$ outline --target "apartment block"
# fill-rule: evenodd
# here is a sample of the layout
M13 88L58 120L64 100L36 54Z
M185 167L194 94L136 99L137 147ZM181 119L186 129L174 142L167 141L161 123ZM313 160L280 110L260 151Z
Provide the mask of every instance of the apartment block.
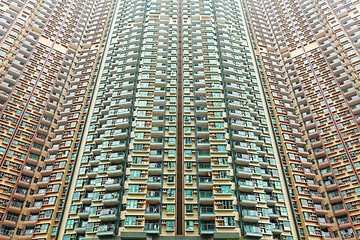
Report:
M94 83L97 76L101 55L114 5L114 1L1 1L1 13L0 17L1 31L0 51L1 107L1 166L0 171L1 177L0 210L1 222L0 239L45 239L57 235L57 226L61 217L62 208L76 155Z
M359 121L360 117L359 82L359 19L360 2L355 0L297 0L293 1L267 0L84 0L0 0L0 239L66 239L273 239L277 240L318 239L358 239L360 234L359 216Z
M259 72L269 105L277 140L280 146L280 153L289 186L299 232L302 239L358 239L360 234L359 225L358 201L360 192L358 171L360 167L358 158L359 152L359 98L358 94L359 60L359 1L325 1L242 1L254 42L253 46L259 66Z
M168 1L124 1L119 4L118 12L114 17L115 24L111 34L110 46L104 54L104 66L89 120L91 124L84 137L85 142L78 171L67 203L71 204L64 217L62 239L114 237L142 239L159 236L182 236L221 239L231 237L278 239L282 238L291 239L290 206L286 207L278 164L271 139L259 85L257 80L241 13L240 5L233 6L234 2L190 1L186 2Z

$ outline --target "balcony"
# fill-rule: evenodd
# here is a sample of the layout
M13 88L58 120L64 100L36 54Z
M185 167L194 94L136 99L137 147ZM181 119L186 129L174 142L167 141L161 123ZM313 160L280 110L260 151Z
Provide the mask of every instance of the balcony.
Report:
M252 171L250 167L238 167L237 170L237 176L241 178L250 178L252 175Z
M88 170L87 175L89 178L95 178L97 175L98 171L98 167L92 167Z
M210 152L209 150L199 150L198 153L198 160L202 161L206 161L211 159Z
M14 198L24 201L25 201L28 190L27 189L23 189L18 187L15 189Z
M75 232L79 234L84 234L86 231L87 226L87 222L80 222L76 225L75 230Z
M146 207L145 212L145 217L146 219L150 219L154 220L156 219L160 219L160 205L150 205Z
M208 138L209 136L209 129L207 128L202 127L198 127L197 130L197 138Z
M84 186L84 188L88 191L93 191L95 186L96 181L93 179L94 180L88 181L86 182Z
M212 189L213 187L212 177L199 176L199 189Z
M283 232L279 223L271 223L271 230L274 235L278 235L282 233Z
M84 207L80 210L80 211L78 215L79 217L83 219L87 219L89 217L90 207L86 207L88 206Z
M28 209L30 213L39 213L41 209L42 205L42 202L35 202L29 206Z
M121 184L119 179L108 179L105 183L105 189L108 191L117 191L121 189Z
M266 194L265 196L266 202L268 206L273 206L277 203L276 198L272 195L270 195Z
M238 131L234 131L239 133L235 134L232 135L233 140L238 141L244 141L246 140L246 136L245 133Z
M213 192L211 191L200 191L199 194L199 200L201 204L208 204L213 203L214 199L213 196Z
M207 174L207 173L212 171L211 163L199 163L198 166L198 170L199 174Z
M159 138L163 136L164 132L163 133L164 128L162 127L152 127L151 134L152 137Z
M320 228L325 229L331 228L332 227L332 223L331 223L324 217L318 217L318 221Z
M163 151L161 150L152 150L150 151L149 160L152 161L161 161L163 156Z
M253 192L255 189L254 183L252 181L248 180L246 181L239 181L238 184L238 190L242 192Z
M158 163L151 163L149 164L148 173L151 174L155 174L155 175L159 174L159 176L162 172L162 164Z
M19 201L18 201L15 199L13 199L10 203L8 210L15 213L21 213L23 205L23 202Z
M261 238L263 235L261 231L261 228L256 226L246 225L244 225L244 230L245 234L244 236L248 238Z
M5 228L6 229L1 229L0 231L0 235L2 240L8 240L12 239L13 233L14 235L14 230L7 229Z
M197 149L202 150L210 149L210 143L208 139L198 139L197 144Z
M247 194L249 195L240 195L240 202L241 206L250 207L255 207L257 204L257 200L255 195L251 195Z
M242 142L234 142L234 151L240 153L247 153L248 149L248 145L246 143Z
M211 223L205 222L206 223L200 222L200 233L203 234L212 234L217 231L216 230L215 223L209 222Z
M324 184L326 191L333 191L338 189L338 187L335 181L333 180L327 180L329 181L324 181Z
M214 211L214 207L212 206L200 206L200 219L203 220L214 220L216 215Z
M124 154L111 154L109 159L110 163L115 164L123 163L124 161Z
M100 225L96 234L99 237L111 237L115 236L115 227L112 223L110 226L110 224L108 225Z
M39 188L46 188L48 185L50 178L51 177L44 177L38 181L37 184Z
M162 179L160 176L150 176L148 177L148 181L147 183L149 187L155 188L159 188L161 187Z
M311 197L315 204L316 203L322 202L322 201L324 198L324 194L321 194L317 192L311 191L313 192L310 192Z
M280 216L275 208L269 208L269 215L270 219L278 219Z
M122 168L121 166L113 165L111 166L109 166L107 170L107 173L109 177L117 177L122 176L123 173Z
M93 196L93 193L89 193L85 196L83 196L81 200L83 204L91 204Z
M17 223L19 219L19 216L13 215L8 213L5 217L5 218L2 224L4 226L12 228L16 227Z
M242 220L245 222L257 223L260 219L258 211L254 210L244 209L246 210L242 210Z
M271 183L269 182L267 182L263 181L263 187L262 187L265 191L266 192L272 192L274 189Z
M126 118L130 117L130 113L129 109L119 109L117 113L117 117L120 118Z
M155 222L145 222L144 231L152 233L157 233L155 234L159 233L160 229L160 225L157 221Z
M248 156L250 155L243 154L245 155L238 154L235 159L236 164L243 165L249 165L249 164L251 161L250 157Z
M126 149L126 143L125 141L121 141L117 140L119 141L114 141L111 146L111 149L114 151L125 151Z
M103 197L102 202L104 205L105 206L114 206L119 205L120 202L119 197L120 195L117 193L105 193Z
M150 193L149 191L146 197L146 201L147 200L150 202L160 202L161 192L157 190L150 190Z
M116 208L114 207L115 208L107 209L102 209L99 216L99 219L104 222L111 221L115 221L117 219L116 212Z

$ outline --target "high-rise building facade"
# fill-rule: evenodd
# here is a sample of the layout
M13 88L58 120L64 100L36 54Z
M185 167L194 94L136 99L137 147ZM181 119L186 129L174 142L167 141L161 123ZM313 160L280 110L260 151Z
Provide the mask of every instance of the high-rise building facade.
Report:
M75 159L90 100L99 69L99 65L115 6L114 1L42 1L0 1L1 39L0 43L1 115L1 165L0 169L1 179L0 239L48 239L57 235L57 227L60 220Z
M359 57L359 9L359 1L269 1L241 1L251 32L256 59L259 63L259 72L266 95L276 135L280 148L281 157L289 186L296 219L301 237L315 239L360 239L359 215L359 197L360 193L359 176L359 107L358 84L360 64Z
M0 0L0 122L1 126L0 143L0 239L150 239L155 238L182 239L357 239L360 235L358 206L360 192L358 151L360 106L358 94L360 1L349 1L211 0L88 0L84 1L64 0Z
M274 153L258 83L256 77L239 5L234 6L232 1L225 2L199 1L180 2L167 1L127 1L119 2L118 12L114 16L115 25L112 33L109 47L104 55L104 64L90 111L89 120L91 124L85 131L82 155L78 156L79 171L75 168L73 184L68 197L69 208L64 213L65 220L60 233L62 239L105 237L114 237L145 239L151 236L213 236L217 239L237 237L277 238L281 236L291 238L291 228L288 216L290 206L286 206Z

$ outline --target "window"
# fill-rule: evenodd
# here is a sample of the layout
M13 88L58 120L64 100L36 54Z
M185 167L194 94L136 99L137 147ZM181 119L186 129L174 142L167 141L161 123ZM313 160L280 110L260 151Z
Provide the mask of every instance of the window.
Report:
M131 208L132 209L137 208L138 200L128 199L127 202L127 208Z
M175 149L169 149L168 152L168 156L170 157L174 157L175 155Z
M76 214L77 212L77 205L71 205L70 208L69 214Z
M223 133L217 133L216 135L216 139L225 139L225 134Z
M315 229L316 228L312 226L308 226L308 231L310 235L315 235L316 234Z
M140 178L140 175L141 171L139 170L131 170L130 174L130 178Z
M173 220L167 220L166 223L166 230L174 230L175 226L175 221Z
M125 221L125 225L136 225L136 216L126 216Z
M185 190L186 195L184 196L187 198L192 198L193 196L193 190L187 190L189 189Z
M226 145L217 145L217 151L220 152L226 152Z
M220 92L213 92L212 95L212 97L216 98L220 98L221 96Z
M230 175L229 171L225 170L226 171L219 171L219 178L229 178L230 176Z
M230 217L232 216L228 217L224 217L224 226L235 226L235 222L234 217Z
M169 143L167 144L171 145L175 145L175 138L171 137L169 137Z
M48 230L49 224L42 224L41 227L40 232L42 233L46 233ZM72 224L71 228L73 228L74 220L72 220ZM66 226L68 226L67 223ZM68 221L70 221L69 219Z
M290 222L286 221L283 221L283 227L285 231L291 231Z
M194 221L190 220L186 220L185 223L186 227L186 231L194 231Z
M283 216L288 216L288 215L286 207L279 207L280 211L280 215Z
M174 170L175 168L175 162L168 162L168 170Z
M221 186L221 193L228 194L226 193L231 193L231 186L229 185L225 185Z
M192 184L193 180L192 175L185 175L185 184Z
M224 122L215 122L215 127L218 128L224 128Z
M145 121L136 121L136 127L145 127Z
M49 203L47 204L55 204L57 197L50 197L49 199ZM75 192L74 195L73 199L75 199L74 196L75 198L75 193L78 193L78 195L76 199L77 200L81 199L80 198L80 192Z
M169 129L169 133L175 133L176 128L172 126L170 126Z
M129 192L135 192L135 193L139 192L139 185L129 185Z
M53 226L52 230L51 235L55 235L57 231L58 227L59 226Z
M166 212L167 210L167 214L174 214L175 212L175 205L172 204L168 204L167 207Z
M168 183L175 183L175 176L173 175L168 175Z
M175 189L168 189L167 193L167 197L169 198L173 198L175 194Z
M193 205L189 204L187 204L185 205L186 213L187 214L192 214L193 212Z
M226 158L219 158L219 165L228 165L228 159Z
M66 225L66 229L73 229L74 225L74 219L69 219L68 221L67 219Z
M222 208L225 209L233 209L233 202L230 200L223 200L222 203Z
M134 150L137 151L142 151L143 149L143 144L134 144Z
M144 132L135 132L135 139L144 139Z

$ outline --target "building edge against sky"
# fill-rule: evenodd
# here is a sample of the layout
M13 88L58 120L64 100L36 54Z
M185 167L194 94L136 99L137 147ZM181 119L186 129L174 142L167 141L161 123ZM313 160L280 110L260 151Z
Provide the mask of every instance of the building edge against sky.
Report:
M124 239L182 235L196 237L221 239L241 236L252 239L357 239L359 232L357 207L360 190L358 173L359 119L358 93L359 61L359 5L358 1L197 1L63 1L3 1L0 5L1 146L0 239L87 239L119 236Z

